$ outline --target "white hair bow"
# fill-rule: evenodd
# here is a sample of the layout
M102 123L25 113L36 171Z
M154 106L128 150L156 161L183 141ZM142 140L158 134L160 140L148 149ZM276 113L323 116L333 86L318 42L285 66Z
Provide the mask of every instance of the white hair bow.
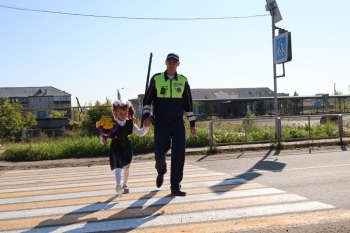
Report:
M113 103L114 106L118 106L120 103L120 101L119 100L115 100Z
M126 103L124 103L128 106L126 107L130 107L132 105L130 101L126 101Z

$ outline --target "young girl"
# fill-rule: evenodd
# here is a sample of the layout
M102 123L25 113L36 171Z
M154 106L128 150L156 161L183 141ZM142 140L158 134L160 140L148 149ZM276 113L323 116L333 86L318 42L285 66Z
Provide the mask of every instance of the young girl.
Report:
M124 193L129 193L129 189L127 185L130 164L133 156L132 143L129 137L133 132L138 136L143 136L149 131L150 121L144 122L144 126L141 130L134 122L134 110L129 100L125 104L117 99L112 105L112 112L114 117L117 124L117 129L111 143L110 148L110 153L109 158L111 170L115 170L116 187L116 191L119 197ZM107 137L102 136L101 141L102 145L107 143ZM124 169L123 186L121 186L121 170Z

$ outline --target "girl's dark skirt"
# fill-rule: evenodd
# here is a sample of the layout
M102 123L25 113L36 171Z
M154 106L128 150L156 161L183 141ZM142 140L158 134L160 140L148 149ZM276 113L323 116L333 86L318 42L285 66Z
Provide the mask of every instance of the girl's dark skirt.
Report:
M130 139L124 140L119 140L113 139L111 143L110 149L110 153L109 158L111 170L113 170L117 168L122 168L130 165L133 156L132 143Z

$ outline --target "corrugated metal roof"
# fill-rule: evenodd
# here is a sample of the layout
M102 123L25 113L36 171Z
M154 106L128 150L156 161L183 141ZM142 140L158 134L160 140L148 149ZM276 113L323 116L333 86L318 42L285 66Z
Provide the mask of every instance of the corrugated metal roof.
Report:
M267 87L256 87L254 88L215 88L191 89L192 98L195 99L227 99L256 97L268 97L273 96L273 91Z
M68 93L60 90L51 86L45 86L41 87L0 87L0 97L20 97L49 96L70 96L72 95Z

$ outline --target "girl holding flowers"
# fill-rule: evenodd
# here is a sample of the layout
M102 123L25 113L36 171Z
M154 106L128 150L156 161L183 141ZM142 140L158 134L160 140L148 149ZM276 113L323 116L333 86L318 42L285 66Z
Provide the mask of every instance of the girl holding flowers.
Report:
M107 120L104 118L97 122L96 127L99 129L97 133L101 135L100 140L102 144L106 145L108 137L112 139L110 147L110 154L109 156L110 168L115 171L116 187L116 191L119 197L124 193L129 193L129 188L127 184L128 179L129 175L129 169L133 156L132 143L129 137L133 132L138 136L144 136L148 132L151 121L144 122L144 126L141 130L134 122L134 109L130 101L124 103L116 99L112 105L112 111L115 121L110 120L112 119ZM123 186L121 186L121 172L122 168L124 171L123 182Z

